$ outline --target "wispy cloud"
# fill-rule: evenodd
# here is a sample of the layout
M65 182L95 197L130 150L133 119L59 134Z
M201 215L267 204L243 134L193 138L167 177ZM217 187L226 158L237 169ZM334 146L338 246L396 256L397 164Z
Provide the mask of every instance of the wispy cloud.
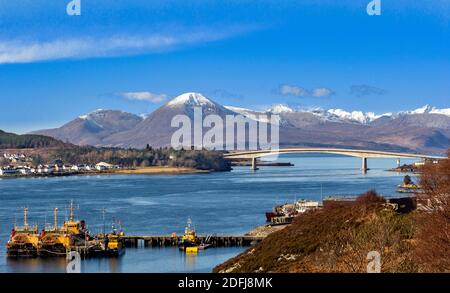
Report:
M352 85L350 88L350 93L355 96L360 97L371 95L382 95L386 94L387 91L381 88L376 87L364 84L360 84L362 85Z
M154 103L158 103L164 101L168 96L165 94L157 94L146 91L143 91L139 92L128 92L118 93L118 95L123 97L128 100L146 101Z
M295 96L299 97L304 96L308 93L307 92L304 88L298 86L286 84L283 84L279 86L279 93L283 95L288 95Z
M204 31L186 33L139 35L128 35L124 36L120 35L100 38L92 37L82 37L62 39L57 39L41 41L17 40L0 40L0 64L9 63L27 63L52 60L65 59L76 59L98 57L108 57L134 55L166 51L176 49L183 46L193 45L220 40L227 38L244 31L245 29L233 30L226 32Z
M324 87L312 88L314 89L309 90L297 85L281 84L283 85L280 85L277 92L282 95L286 96L307 97L328 97L334 95L334 91L328 88Z
M319 87L321 88L314 88L311 93L312 96L315 97L326 97L334 95L334 93L331 89L323 87Z

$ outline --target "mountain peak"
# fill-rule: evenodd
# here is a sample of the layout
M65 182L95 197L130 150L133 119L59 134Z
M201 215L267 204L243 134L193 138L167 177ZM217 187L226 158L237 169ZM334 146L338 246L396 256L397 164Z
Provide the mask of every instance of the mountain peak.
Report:
M286 105L282 104L277 104L279 105L275 105L266 112L269 112L275 114L286 113L290 113L295 112L294 110Z
M410 111L411 114L424 114L432 112L435 108L428 104L427 104L423 106L414 110Z
M181 105L196 106L216 106L216 103L207 98L200 93L192 92L187 92L176 97L167 103L167 106L177 106Z
M402 114L439 114L443 115L450 116L450 108L446 108L440 109L433 106L427 104L422 107L416 109L411 111L401 112L399 113Z
M83 120L89 119L89 118L102 113L107 112L112 110L97 109L97 110L91 112L87 114L79 116L78 118L82 119Z

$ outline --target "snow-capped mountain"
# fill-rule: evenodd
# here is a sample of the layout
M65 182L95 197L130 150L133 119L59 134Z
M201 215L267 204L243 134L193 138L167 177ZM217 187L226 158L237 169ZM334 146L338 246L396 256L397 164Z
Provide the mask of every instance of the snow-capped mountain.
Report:
M440 109L437 108L429 105L427 103L427 105L411 111L407 111L399 112L399 114L439 114L443 115L450 116L450 108Z
M172 119L178 115L186 115L192 121L194 121L194 107L201 107L203 117L212 114L224 117L227 115L232 115L236 113L208 98L199 93L189 92L180 95L174 98L148 115L146 118L132 129L125 131L116 133L108 137L103 140L104 144L110 146L125 146L140 147L144 146L148 143L154 146L170 146L172 134L178 129L171 126Z
M184 106L193 107L216 108L222 108L222 106L215 102L207 98L200 93L193 92L190 92L179 95L168 102L165 106L172 107Z
M266 111L274 114L291 113L295 112L296 111L286 105L282 104L272 106L269 110Z
M426 151L447 149L449 145L450 131L450 109L439 109L428 105L414 110L377 114L373 112L351 111L340 109L327 109L315 108L303 109L293 108L286 105L276 105L265 111L256 111L251 109L231 106L223 106L199 93L189 92L177 96L151 113L140 116L120 111L99 110L80 116L59 128L37 131L35 133L47 135L79 145L89 144L94 145L126 147L143 147L147 144L157 147L170 145L171 135L178 129L171 127L172 118L178 115L187 115L192 121L195 107L202 107L203 117L210 114L215 114L223 118L227 115L235 115L239 114L259 121L268 122L268 117L273 114L278 114L280 118L280 146L338 146L392 150L417 150Z
M311 113L327 121L342 122L351 122L364 124L368 124L382 117L397 117L401 115L428 114L436 114L445 115L450 117L450 108L441 109L428 105L419 108L414 110L404 111L400 111L396 113L389 112L387 113L377 114L373 112L353 111L347 111L339 108L333 109L312 108L298 109L296 110L283 104L271 106L271 108L266 111L275 114L298 113ZM252 110L245 109L249 112Z

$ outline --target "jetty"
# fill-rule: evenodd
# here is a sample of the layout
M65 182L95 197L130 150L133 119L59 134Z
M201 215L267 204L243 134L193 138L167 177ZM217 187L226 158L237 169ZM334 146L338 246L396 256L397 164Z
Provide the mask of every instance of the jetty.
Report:
M182 236L168 235L143 236L133 235L120 236L121 241L124 243L125 247L161 247L176 246L182 241ZM198 240L203 244L208 244L214 247L248 246L255 244L263 240L264 237L241 235L243 236L233 236L211 235L205 236L197 236Z

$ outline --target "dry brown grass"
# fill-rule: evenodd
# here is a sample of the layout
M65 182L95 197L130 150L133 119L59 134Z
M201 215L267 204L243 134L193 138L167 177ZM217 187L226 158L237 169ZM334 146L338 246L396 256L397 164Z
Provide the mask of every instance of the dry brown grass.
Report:
M283 230L269 235L264 241L237 257L213 269L217 272L226 270L239 263L232 272L365 272L367 268L367 253L371 251L379 251L382 259L382 271L389 272L417 271L410 257L411 245L408 240L412 239L412 228L410 219L406 216L398 214L382 205L377 195L370 192L354 206L343 206L312 212L299 216L291 226Z
M417 234L417 243L415 255L421 264L420 270L426 272L450 272L450 159L441 161L439 164L428 164L424 166L420 182L424 192L422 196L429 202L428 211L418 214L416 218Z
M382 272L450 272L450 159L436 164L427 164L423 169L420 182L424 191L424 197L430 202L426 211L418 210L408 214L397 213L384 204L382 198L374 191L370 191L360 196L353 206L337 206L301 215L287 228L269 235L265 240L236 257L216 267L214 272L367 272L367 252L377 251L381 254Z

